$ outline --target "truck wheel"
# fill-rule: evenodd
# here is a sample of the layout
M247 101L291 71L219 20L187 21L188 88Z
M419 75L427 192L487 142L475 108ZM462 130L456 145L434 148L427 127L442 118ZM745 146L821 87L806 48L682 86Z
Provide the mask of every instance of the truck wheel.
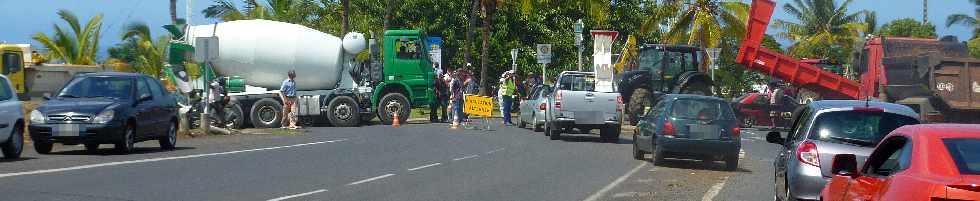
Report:
M643 160L645 159L645 155L646 153L644 151L640 150L637 144L637 134L634 134L633 137L633 158L637 160Z
M638 122L639 115L643 113L646 107L651 107L652 103L650 96L650 92L646 89L640 88L634 90L630 98L628 108L628 115L630 122L630 124L635 126Z
M382 97L381 101L379 103L378 116L382 123L383 124L388 125L392 124L393 116L396 111L399 117L399 121L403 123L407 121L410 111L411 106L407 98L403 95L399 93L391 93Z
M551 122L546 122L545 125L545 134L548 135L551 140L559 140L561 131L556 128L554 128Z
M283 111L282 104L274 99L270 98L263 98L253 104L250 114L250 120L254 127L259 128L276 128L281 126L283 115Z
M353 127L358 126L361 120L359 116L358 106L354 99L348 96L339 96L330 101L328 108L327 115L328 119L332 125L340 127Z
M600 130L600 135L603 141L610 142L616 142L618 141L621 129L616 126L612 126L614 127L609 127L601 129Z
M233 101L228 104L225 109L225 124L226 128L235 129L240 129L244 127L244 113L242 108L239 103Z

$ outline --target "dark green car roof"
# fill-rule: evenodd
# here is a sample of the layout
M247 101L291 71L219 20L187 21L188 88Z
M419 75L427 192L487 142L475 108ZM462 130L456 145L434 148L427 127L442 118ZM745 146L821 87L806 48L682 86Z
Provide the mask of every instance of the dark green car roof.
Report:
M717 101L728 102L727 101L721 98L710 96L697 95L689 94L666 94L668 95L664 95L663 99L666 100L673 100L681 98L688 99L694 99L713 100Z

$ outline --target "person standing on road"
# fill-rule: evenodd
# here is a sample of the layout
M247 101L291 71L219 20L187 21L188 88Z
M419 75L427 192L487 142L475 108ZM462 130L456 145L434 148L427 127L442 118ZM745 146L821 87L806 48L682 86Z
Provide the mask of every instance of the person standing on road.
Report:
M436 74L434 85L434 90L436 94L436 99L430 106L430 121L433 123L440 122L438 123L443 123L448 121L447 109L446 108L446 103L448 100L448 92L447 87L445 83L442 78L443 76L442 71L438 69L438 64L433 64ZM440 119L438 113L443 113Z
M502 112L504 120L504 125L513 125L510 112L512 107L513 100L513 96L516 90L516 86L514 82L514 71L506 71L503 76L503 82L501 82L499 91L502 102Z
M469 77L465 79L464 84L465 87L464 92L465 95L478 95L479 91L479 85L474 81L473 81L472 77ZM464 121L465 122L469 121L468 116L465 112L462 116Z
M209 106L212 112L211 114L217 127L225 127L226 123L225 118L225 109L224 111L226 101L225 100L225 85L224 78L218 77L209 84L210 92L208 99Z
M290 129L297 129L299 128L296 124L298 120L297 114L296 113L298 109L297 101L296 84L295 80L296 74L294 70L291 70L287 72L288 78L282 82L279 93L280 97L283 101L283 116L282 127Z
M453 119L452 128L456 128L463 120L463 103L464 99L463 90L463 85L459 78L459 72L453 73L451 82L450 83L450 92L452 101Z

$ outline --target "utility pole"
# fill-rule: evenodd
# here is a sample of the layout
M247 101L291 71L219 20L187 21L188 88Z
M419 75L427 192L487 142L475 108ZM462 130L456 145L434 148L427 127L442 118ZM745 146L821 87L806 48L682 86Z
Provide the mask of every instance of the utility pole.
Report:
M923 21L922 19L923 24L927 24L928 22L928 0L923 0Z
M584 39L582 33L584 28L584 24L581 19L578 19L576 23L574 24L575 38L575 44L578 50L578 54L577 63L578 71L582 71L582 54L584 50L584 45L583 47L582 42Z

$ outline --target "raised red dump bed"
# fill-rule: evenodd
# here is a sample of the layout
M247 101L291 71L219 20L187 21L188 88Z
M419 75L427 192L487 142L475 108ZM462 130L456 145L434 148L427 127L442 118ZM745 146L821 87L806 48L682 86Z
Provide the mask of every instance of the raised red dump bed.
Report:
M782 79L796 86L807 88L820 93L824 99L858 99L860 94L860 87L859 83L812 65L801 62L795 59L761 47L762 41L775 7L775 3L771 0L753 0L750 12L750 16L746 32L746 36L738 53L736 61L751 69L757 70L776 78Z

